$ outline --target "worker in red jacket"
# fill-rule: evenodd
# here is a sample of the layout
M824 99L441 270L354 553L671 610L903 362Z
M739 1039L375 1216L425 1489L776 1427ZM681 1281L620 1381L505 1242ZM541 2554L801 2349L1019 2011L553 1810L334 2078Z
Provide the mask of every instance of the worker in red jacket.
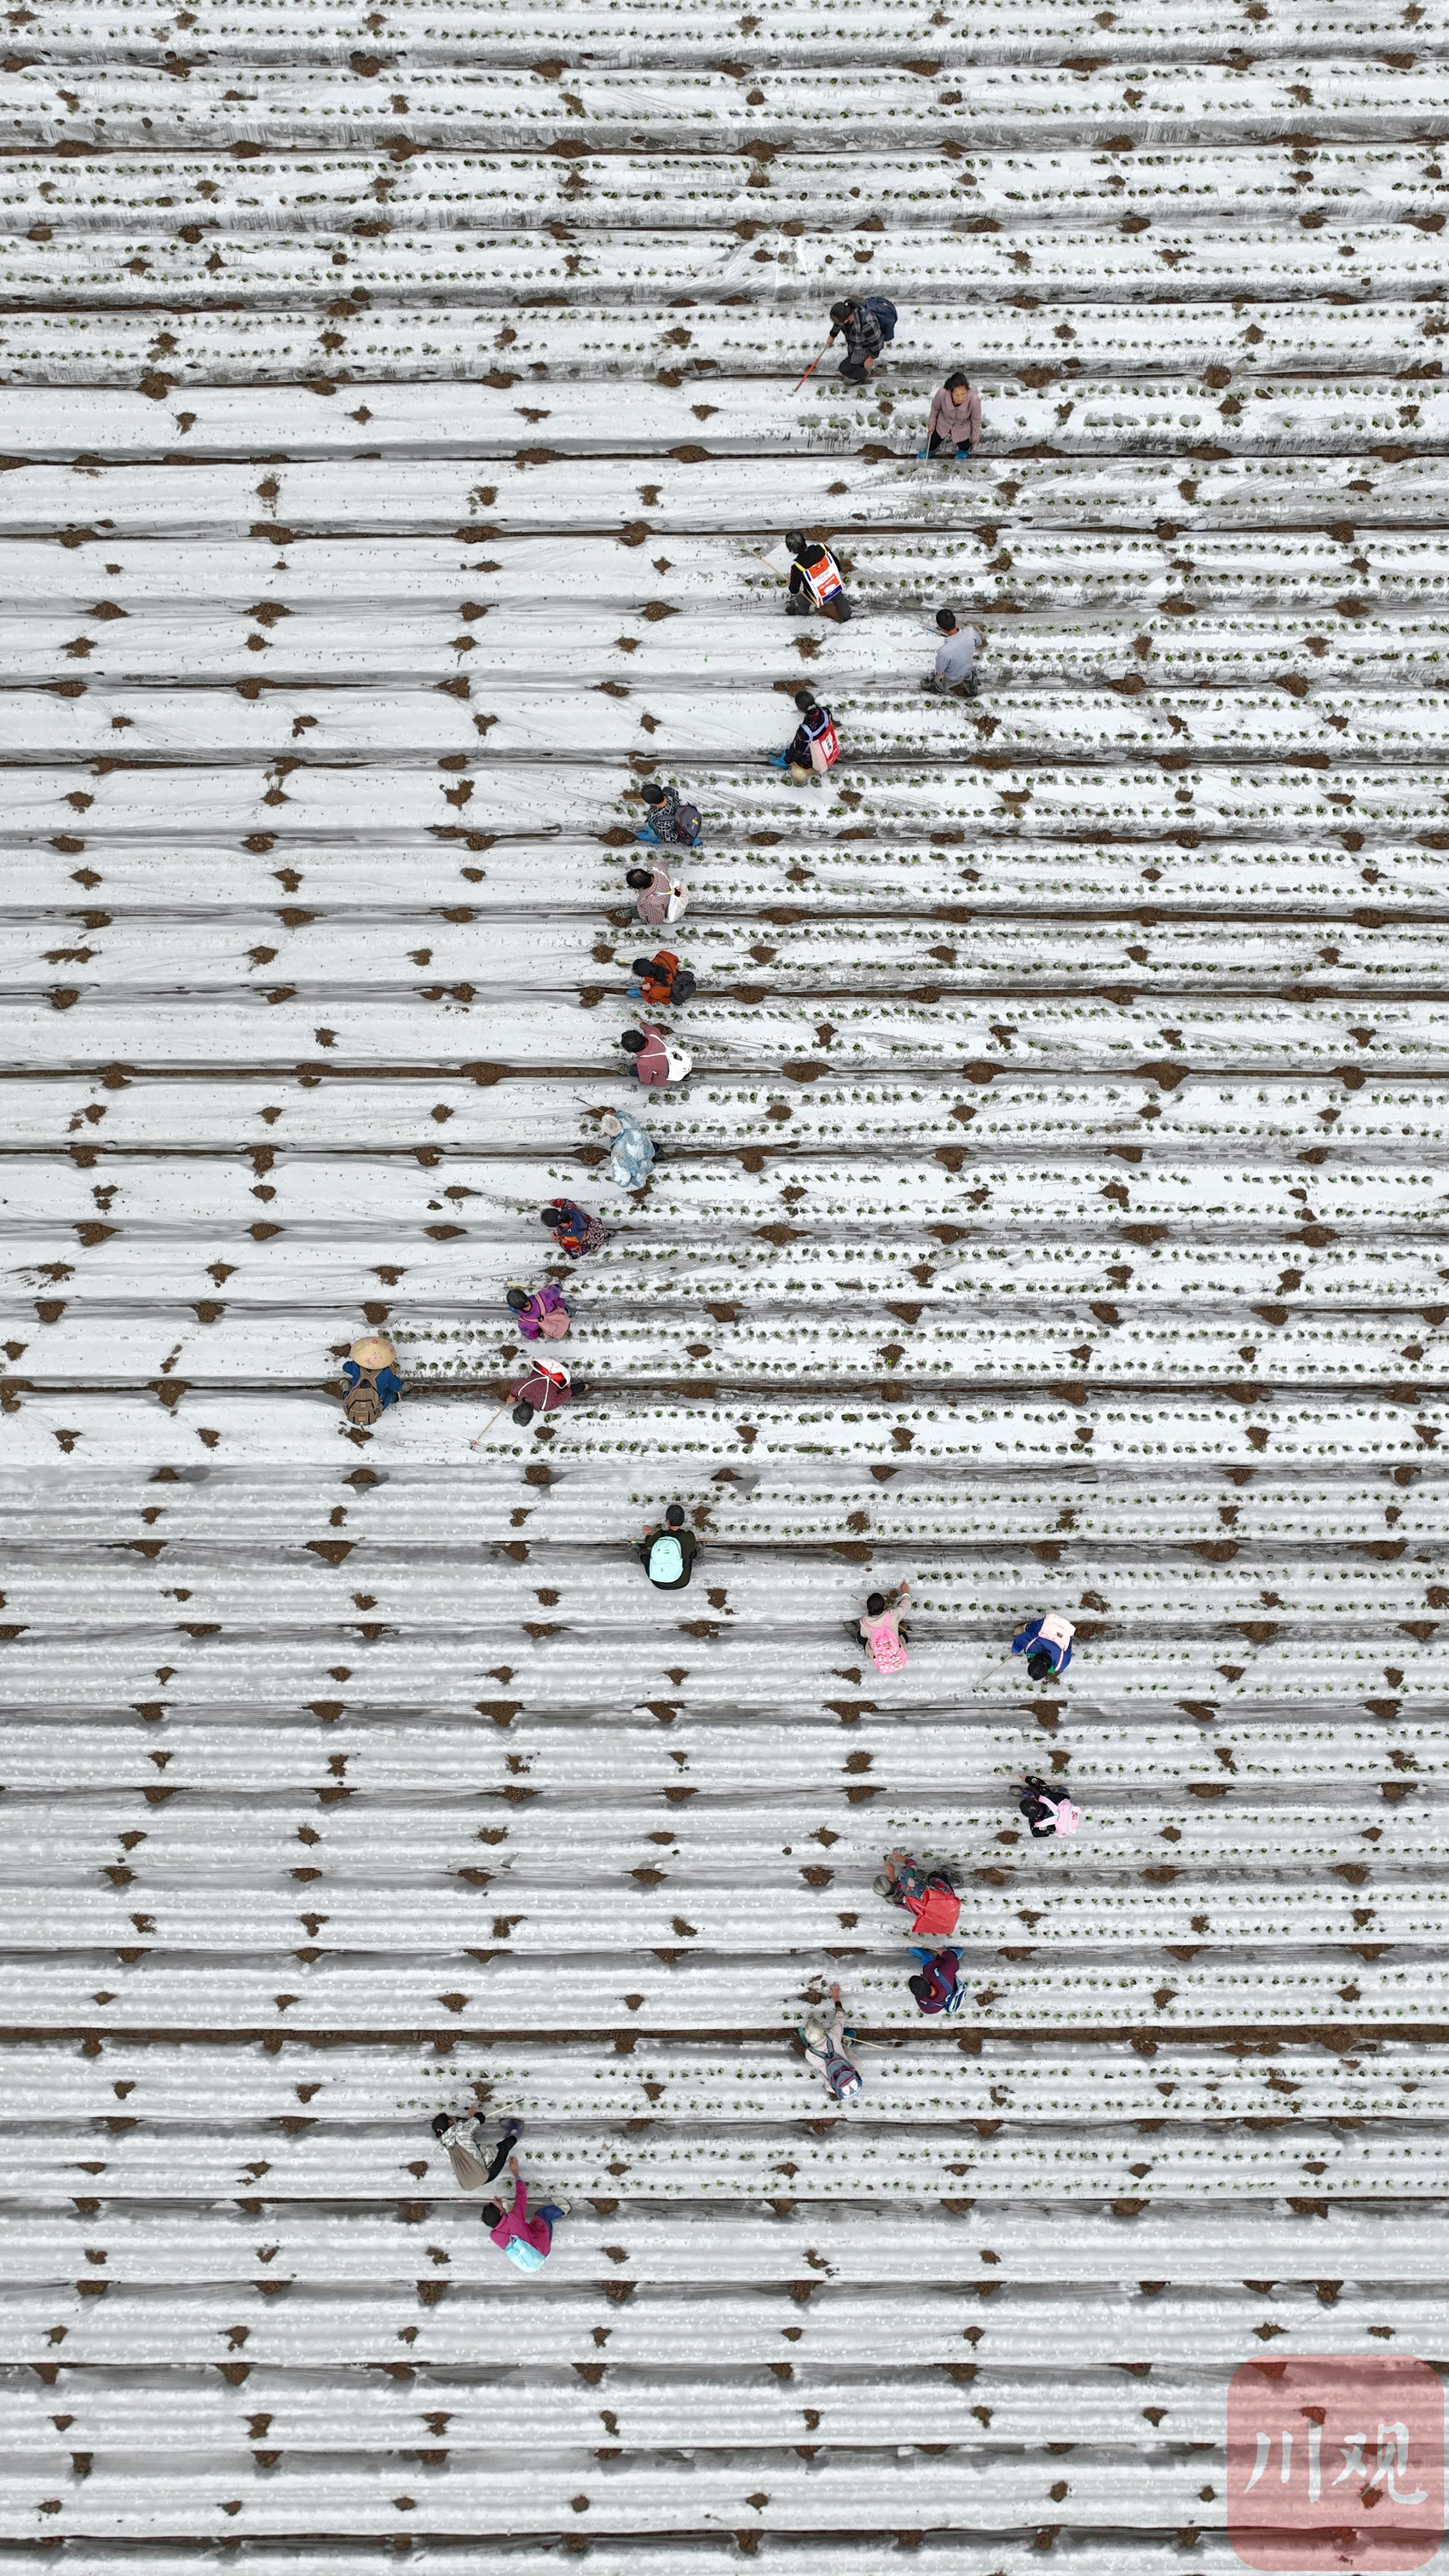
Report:
M512 1420L521 1427L528 1427L536 1414L545 1414L568 1403L574 1394L569 1370L559 1362L538 1360L520 1383L508 1391L513 1405Z
M941 1870L929 1872L906 1852L897 1850L886 1855L883 1872L874 1882L875 1890L911 1913L913 1933L920 1938L948 1937L955 1931L960 1915L960 1901L949 1877Z

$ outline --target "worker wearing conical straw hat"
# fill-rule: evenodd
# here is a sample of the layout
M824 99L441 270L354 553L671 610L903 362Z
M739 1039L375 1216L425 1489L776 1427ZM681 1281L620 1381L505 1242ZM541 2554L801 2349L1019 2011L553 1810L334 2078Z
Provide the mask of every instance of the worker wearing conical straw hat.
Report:
M386 1408L398 1401L401 1391L394 1344L384 1335L369 1334L353 1342L342 1372L348 1388L343 1400L346 1418L353 1427L368 1428L378 1421Z

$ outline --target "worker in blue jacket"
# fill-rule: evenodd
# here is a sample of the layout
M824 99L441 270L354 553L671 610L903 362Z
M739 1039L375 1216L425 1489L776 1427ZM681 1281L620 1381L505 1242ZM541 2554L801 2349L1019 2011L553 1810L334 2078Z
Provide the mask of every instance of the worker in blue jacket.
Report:
M1065 1671L1071 1660L1074 1624L1057 1614L1051 1613L1030 1622L1012 1641L1011 1653L1027 1655L1027 1670L1031 1679L1037 1682L1058 1677Z

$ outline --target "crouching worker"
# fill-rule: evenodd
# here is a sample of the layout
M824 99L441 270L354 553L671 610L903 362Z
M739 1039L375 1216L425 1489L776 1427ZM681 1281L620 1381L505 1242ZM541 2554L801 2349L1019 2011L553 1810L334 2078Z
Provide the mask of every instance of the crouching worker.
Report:
M1026 1775L1018 1802L1019 1810L1026 1820L1033 1838L1076 1834L1081 1821L1080 1811L1063 1791L1052 1790L1035 1775Z
M944 1870L930 1870L899 1849L886 1855L883 1871L873 1882L875 1892L905 1909L911 1915L913 1932L918 1938L949 1937L956 1929L960 1914L960 1902L951 1879Z
M667 870L656 865L651 868L633 868L626 873L626 883L636 896L636 917L640 922L651 925L670 923L682 917L688 906L689 890L683 879L673 879Z
M519 2173L516 2157L509 2156L509 2170L515 2179L514 2200L506 2212L496 2204L486 2204L480 2215L494 2242L520 2270L532 2272L540 2270L551 2252L553 2223L568 2213L568 2203L542 2202L530 2219L527 2213L528 2188Z
M652 1584L657 1588L684 1588L690 1581L693 1562L700 1544L696 1534L685 1526L686 1516L682 1506L672 1503L667 1509L662 1530L647 1525L644 1538L635 1544L635 1550Z
M945 607L937 612L935 623L939 640L934 669L921 683L923 690L932 695L945 695L958 692L965 697L974 697L979 693L973 665L981 642L975 628L960 626L955 607Z
M347 1387L342 1406L348 1423L356 1427L369 1427L379 1420L383 1411L400 1400L401 1380L397 1373L395 1347L385 1336L369 1335L354 1342L341 1371Z
M917 452L918 458L935 458L943 455L960 462L969 459L980 439L982 423L981 403L963 370L957 368L935 394L927 421L927 446Z
M652 1007L679 1007L693 998L697 988L696 979L692 971L682 966L675 952L663 950L650 957L635 958L630 969L635 979L628 989L628 998L643 1001Z
M832 2013L829 2025L814 2017L799 2032L807 2062L824 2077L828 2087L837 2101L847 2101L863 2090L861 2071L846 2051L846 2042L854 2044L855 2034L845 2026L839 1984L831 1987Z
M644 1088L663 1087L686 1080L693 1068L693 1060L687 1053L670 1045L658 1027L646 1020L641 1028L623 1031L618 1042L632 1059L637 1080Z
M650 1176L656 1156L655 1146L646 1128L631 1110L623 1107L610 1111L601 1122L602 1132L612 1140L607 1168L609 1177L615 1186L632 1190L643 1186Z
M921 2012L926 2015L953 2014L958 2011L964 1997L959 1980L960 1954L954 1947L937 1951L913 1947L912 1954L921 1964L921 1973L908 1979L908 1985Z
M807 688L795 693L794 702L801 715L801 721L790 743L779 753L767 755L771 767L788 771L794 784L807 783L828 772L838 762L840 746L831 710L821 707Z
M636 835L638 842L692 846L697 843L702 827L702 816L697 808L681 800L678 790L673 784L664 785L649 780L640 789L642 800L650 808L649 821Z
M505 1291L505 1302L514 1315L518 1332L531 1343L541 1337L553 1340L567 1336L571 1320L571 1309L557 1285L551 1281L535 1291L520 1283L511 1283Z
M522 2133L522 2122L513 2116L505 2125L503 2136L491 2155L487 2146L484 2121L476 2112L438 2113L431 2122L432 2134L446 2147L457 2182L466 2193L481 2189L498 2178ZM471 2142L462 2134L471 2127Z
M1032 1621L1013 1639L1010 1650L1013 1655L1026 1654L1028 1675L1035 1683L1059 1677L1071 1662L1074 1624L1058 1614L1048 1614Z
M537 1415L546 1414L570 1402L575 1392L581 1395L587 1392L585 1388L573 1389L569 1370L560 1363L546 1362L539 1360L527 1377L509 1391L513 1421L520 1427L528 1427Z
M865 1614L851 1626L851 1632L868 1645L877 1670L884 1673L902 1670L907 1664L906 1629L896 1616L896 1608L908 1598L908 1586L903 1583L888 1596L875 1591L868 1597Z
M893 339L898 318L895 306L887 297L872 296L863 299L847 298L831 305L831 327L827 345L843 334L847 353L838 370L840 377L861 383L872 371L884 347Z
M791 561L787 615L809 615L813 609L841 624L848 621L853 611L837 563L823 542L796 531L786 535L785 545Z
M608 1230L601 1221L576 1203L557 1199L540 1213L540 1223L553 1234L558 1247L569 1257L577 1259L600 1248L607 1239Z

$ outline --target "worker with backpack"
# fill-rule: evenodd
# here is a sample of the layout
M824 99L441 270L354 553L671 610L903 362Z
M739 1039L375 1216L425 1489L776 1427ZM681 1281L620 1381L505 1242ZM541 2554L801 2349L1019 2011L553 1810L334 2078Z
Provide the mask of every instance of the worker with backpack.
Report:
M397 1370L397 1355L392 1341L383 1335L366 1335L353 1343L341 1370L346 1389L342 1405L348 1423L355 1428L370 1428L388 1407L399 1401L402 1383Z
M635 980L628 988L628 998L643 1001L653 1007L677 1008L692 999L697 989L696 979L692 971L682 966L676 953L661 949L652 957L635 958L630 969Z
M1081 1822L1081 1812L1064 1790L1052 1790L1035 1774L1025 1774L1018 1802L1019 1811L1026 1820L1033 1838L1074 1835L1078 1830Z
M964 1998L959 1978L961 1952L953 1947L936 1951L913 1946L911 1955L920 1963L919 1973L906 1980L921 2013L926 2015L953 2014L958 2011Z
M819 540L798 532L787 533L785 542L791 565L786 606L789 615L809 615L813 608L839 624L849 621L853 609L845 590L839 568L829 549Z
M894 304L885 297L873 296L863 299L845 299L832 305L830 342L843 333L846 343L846 355L838 370L840 377L862 383L872 370L884 347L893 339L898 316Z
M830 710L819 705L810 690L801 688L793 698L802 720L789 744L781 752L767 755L771 766L789 773L794 784L802 784L826 774L838 761L840 749L834 718Z
M1072 1642L1075 1632L1074 1624L1060 1614L1048 1613L1029 1622L1013 1639L1010 1650L1013 1656L1023 1654L1027 1657L1027 1674L1035 1682L1058 1678L1064 1673L1072 1658Z
M698 808L681 801L678 790L673 784L663 786L653 781L646 781L640 791L643 800L650 809L649 822L635 835L638 841L646 843L696 845L702 828L702 817Z
M654 1588L668 1589L685 1588L690 1581L693 1562L700 1544L696 1534L685 1526L685 1509L676 1503L667 1508L662 1530L647 1524L643 1539L635 1544L635 1551Z

